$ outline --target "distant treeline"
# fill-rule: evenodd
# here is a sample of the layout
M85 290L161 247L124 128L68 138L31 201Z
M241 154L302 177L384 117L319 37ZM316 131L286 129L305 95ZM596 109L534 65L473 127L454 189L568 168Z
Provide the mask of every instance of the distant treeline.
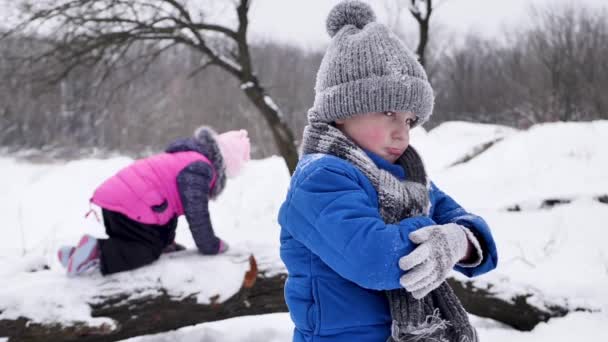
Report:
M249 129L254 145L254 157L261 157L276 153L273 141L264 121L233 78L216 68L211 67L191 77L189 73L200 65L200 57L186 49L173 49L164 53L143 72L140 68L127 66L100 82L103 75L97 68L77 68L63 81L53 84L32 82L15 73L17 62L11 58L18 51L35 49L43 43L28 36L4 41L0 47L0 137L0 147L12 149L79 149L92 147L137 155L152 150L158 150L175 137L191 134L194 128L202 124L214 127L219 131L243 127ZM436 108L428 128L450 119L502 124L523 128L539 122L608 119L608 15L606 11L585 9L571 6L539 10L530 17L534 19L531 26L505 33L506 40L489 40L473 34L455 40L452 36L439 33L432 35L427 56L427 70L436 94ZM322 57L321 51L307 51L291 46L268 42L252 44L253 59L259 79L283 112L298 139L306 122L306 113L313 101L315 75ZM144 45L133 45L132 49L146 49Z

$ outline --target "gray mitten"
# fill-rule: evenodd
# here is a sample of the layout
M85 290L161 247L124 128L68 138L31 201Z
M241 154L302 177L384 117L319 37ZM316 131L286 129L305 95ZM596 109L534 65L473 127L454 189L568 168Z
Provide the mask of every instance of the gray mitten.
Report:
M420 299L439 286L445 279L456 263L466 256L468 246L468 242L471 237L475 240L473 244L477 247L478 243L471 232L466 228L457 224L450 223L443 225L437 225L425 227L409 234L410 241L420 245L413 251L399 260L399 267L406 272L400 279L400 284L411 293L414 298Z

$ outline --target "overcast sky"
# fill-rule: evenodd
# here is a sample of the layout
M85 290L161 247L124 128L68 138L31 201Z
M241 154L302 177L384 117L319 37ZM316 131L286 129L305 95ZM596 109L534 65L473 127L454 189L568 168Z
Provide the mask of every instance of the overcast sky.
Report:
M325 18L332 7L341 0L253 0L249 15L250 21L250 39L269 39L315 49L323 48L329 40L325 27ZM436 7L432 17L432 23L451 33L479 32L487 36L500 36L506 28L526 25L526 10L532 5L541 6L552 3L572 3L593 8L600 7L608 8L608 0L435 0ZM188 2L188 8L195 17L199 13L205 13L207 20L210 22L234 26L236 22L234 7L235 0L181 0ZM399 25L402 31L417 33L417 24L405 7L399 16L394 14L398 4L407 4L409 0L362 0L371 4L381 22L388 24ZM11 26L16 17L18 0L0 0L0 26Z
M321 47L330 39L325 31L324 22L328 12L340 0L254 0L250 11L251 23L250 29L253 36L262 36L309 47ZM608 7L608 0L435 0L439 5L431 18L449 31L458 32L477 31L489 36L500 35L505 27L525 24L526 10L530 5L545 5L549 3L572 2L585 6ZM398 2L404 3L408 0L364 0L372 5L381 22L388 23L389 19L386 9L388 5ZM403 26L412 30L416 30L416 24L405 8L400 20Z

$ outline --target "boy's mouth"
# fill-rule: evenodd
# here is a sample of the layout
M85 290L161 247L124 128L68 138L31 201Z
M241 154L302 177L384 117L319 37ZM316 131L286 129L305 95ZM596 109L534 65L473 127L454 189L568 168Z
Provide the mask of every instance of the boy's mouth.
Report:
M403 149L397 148L390 147L386 148L387 153L393 156L397 156L398 157L402 155L403 153Z

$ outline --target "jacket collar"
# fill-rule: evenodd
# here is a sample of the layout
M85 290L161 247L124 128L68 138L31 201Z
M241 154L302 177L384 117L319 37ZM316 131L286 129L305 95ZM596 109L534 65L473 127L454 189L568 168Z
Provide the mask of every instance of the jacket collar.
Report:
M406 180L406 173L404 169L399 165L390 163L380 156L370 151L364 149L364 151L372 160L378 168L383 169L389 172L396 177L401 180Z

